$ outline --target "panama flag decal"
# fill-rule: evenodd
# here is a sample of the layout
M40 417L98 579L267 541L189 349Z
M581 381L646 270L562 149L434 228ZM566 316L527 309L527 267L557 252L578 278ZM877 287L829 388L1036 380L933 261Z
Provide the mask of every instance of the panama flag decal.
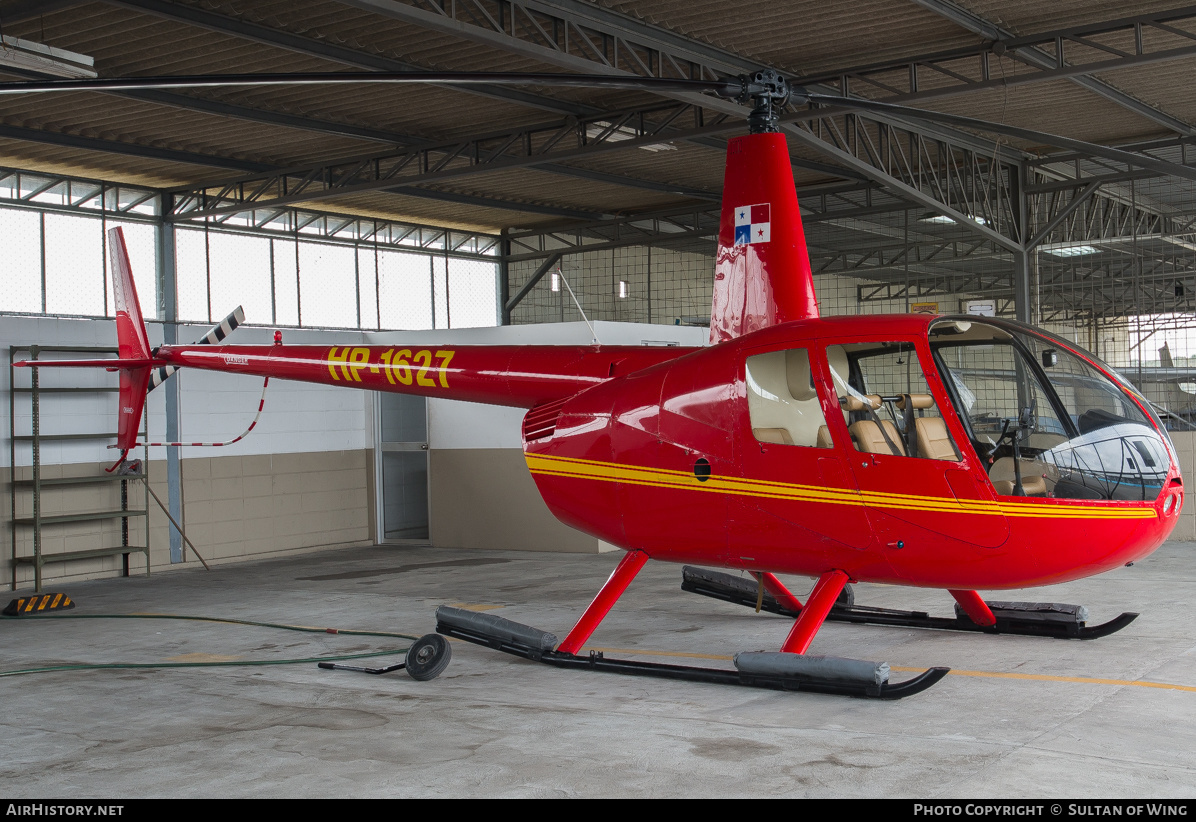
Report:
M735 236L734 243L738 245L770 242L770 205L766 203L739 207L735 211Z

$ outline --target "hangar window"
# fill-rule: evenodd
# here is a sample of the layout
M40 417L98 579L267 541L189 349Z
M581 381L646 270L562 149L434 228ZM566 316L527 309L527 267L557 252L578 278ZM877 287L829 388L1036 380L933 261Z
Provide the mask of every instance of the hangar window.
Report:
M264 222L238 215L203 228L188 224L173 225L177 318L184 322L211 323L242 304L248 324L363 329L435 329L495 326L499 322L497 244L482 235L285 210ZM158 226L161 203L156 191L0 169L0 234L6 238L4 269L6 287L0 294L0 312L112 317L115 310L106 231L119 225L123 230L142 311L147 318L160 319Z

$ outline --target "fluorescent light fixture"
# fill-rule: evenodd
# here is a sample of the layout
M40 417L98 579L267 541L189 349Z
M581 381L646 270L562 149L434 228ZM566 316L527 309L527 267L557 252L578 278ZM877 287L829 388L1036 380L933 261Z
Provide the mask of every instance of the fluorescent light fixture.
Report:
M625 299L628 295L628 285L626 281L619 281L618 286L618 295L620 299Z
M553 272L551 276L551 292L560 292L560 276L559 272Z
M956 220L948 216L934 213L929 213L920 219L921 222L925 222L939 224L957 224ZM970 220L984 226L988 225L987 218L971 215L964 215Z
M1049 246L1044 246L1041 247L1044 252L1058 257L1072 257L1099 253L1100 250L1096 247L1091 245L1071 245Z
M588 139L597 139L605 135L605 140L615 142L629 140L643 136L632 128L625 126L614 127L610 122L598 121L587 125L586 134ZM638 148L651 152L669 151L676 150L676 146L666 143L656 143L638 146Z
M63 78L96 78L97 74L94 68L94 58L73 52L5 35L0 43L0 67L6 65L35 71Z

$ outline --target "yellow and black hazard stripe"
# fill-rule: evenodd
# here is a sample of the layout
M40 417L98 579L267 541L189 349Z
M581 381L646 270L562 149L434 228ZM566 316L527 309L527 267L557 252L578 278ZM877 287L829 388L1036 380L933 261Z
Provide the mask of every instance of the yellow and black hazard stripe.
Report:
M74 601L64 593L47 593L12 600L9 604L1 613L5 616L24 616L70 609L75 607Z
M1138 506L1087 504L1061 504L1056 500L1045 502L1002 502L983 500L962 500L958 498L877 492L712 475L700 481L692 472L671 470L565 457L525 454L529 469L533 474L665 488L857 507L1014 517L1118 520L1127 519L1156 519L1158 514L1152 506Z

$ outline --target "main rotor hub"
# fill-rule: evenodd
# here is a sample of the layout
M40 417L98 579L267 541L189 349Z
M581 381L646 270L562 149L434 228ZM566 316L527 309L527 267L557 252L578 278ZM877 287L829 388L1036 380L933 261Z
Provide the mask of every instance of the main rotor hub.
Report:
M754 107L749 117L749 133L769 133L779 131L778 113L789 101L791 94L789 83L782 75L772 69L765 69L752 74L741 76L742 90L739 100L744 105L750 100L754 101Z

